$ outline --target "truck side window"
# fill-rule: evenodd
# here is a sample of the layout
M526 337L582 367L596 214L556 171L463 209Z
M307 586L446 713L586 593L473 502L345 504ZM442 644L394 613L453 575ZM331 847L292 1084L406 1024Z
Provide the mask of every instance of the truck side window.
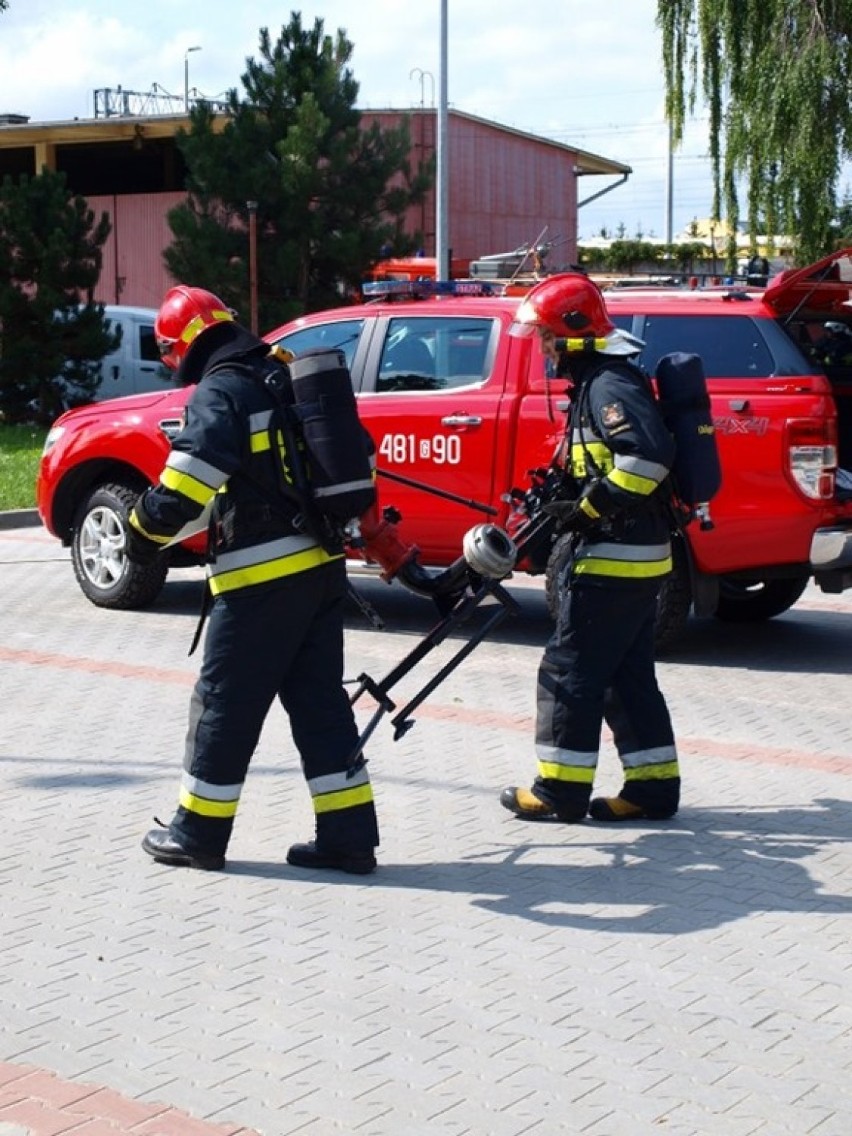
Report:
M769 377L777 373L776 363L756 322L747 316L715 316L711 319L698 316L648 315L640 335L647 345L639 357L639 362L649 373L653 372L661 356L678 350L697 354L702 358L706 374L715 378L754 377Z
M139 357L144 361L160 362L160 354L156 342L153 325L143 324L139 326Z
M308 350L329 349L337 349L344 353L347 368L351 370L355 354L364 324L363 319L341 320L306 327L289 334L278 341L279 345L297 354Z
M377 392L394 393L405 391L440 391L481 385L490 373L493 353L494 325L492 319L448 318L397 317L390 320L380 359L376 387Z

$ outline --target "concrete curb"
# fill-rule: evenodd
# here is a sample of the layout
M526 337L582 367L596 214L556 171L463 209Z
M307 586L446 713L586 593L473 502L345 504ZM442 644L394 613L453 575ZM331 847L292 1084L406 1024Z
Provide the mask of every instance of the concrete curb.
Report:
M20 509L0 512L0 530L17 528L22 527L35 527L41 525L41 521L37 509Z

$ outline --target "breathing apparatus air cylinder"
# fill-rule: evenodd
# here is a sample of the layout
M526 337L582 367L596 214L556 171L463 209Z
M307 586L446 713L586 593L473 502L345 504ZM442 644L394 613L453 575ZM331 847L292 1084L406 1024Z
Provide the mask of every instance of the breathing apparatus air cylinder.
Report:
M293 408L298 418L308 454L308 473L311 493L316 507L324 516L343 523L362 514L376 499L364 429L360 423L350 375L342 352L328 349L305 352L287 363L293 394Z
M676 497L696 515L704 528L712 527L709 512L709 503L719 490L722 477L710 401L702 361L698 355L677 352L665 355L658 362L655 373L661 413L675 440L676 454L672 472L672 480Z

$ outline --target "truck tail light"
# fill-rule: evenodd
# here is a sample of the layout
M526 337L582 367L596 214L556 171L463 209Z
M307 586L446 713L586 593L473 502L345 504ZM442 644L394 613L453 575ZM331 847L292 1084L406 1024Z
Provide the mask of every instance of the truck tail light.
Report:
M809 498L817 500L833 499L835 491L835 477L837 465L837 431L836 420L804 419L789 419L786 424L786 446L790 475L797 488Z

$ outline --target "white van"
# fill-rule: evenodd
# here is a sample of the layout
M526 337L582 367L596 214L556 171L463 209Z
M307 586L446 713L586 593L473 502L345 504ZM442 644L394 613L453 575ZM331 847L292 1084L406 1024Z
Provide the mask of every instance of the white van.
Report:
M106 305L103 313L109 321L109 330L113 331L120 327L122 332L120 345L116 351L105 356L101 362L101 381L94 397L95 401L151 391L163 391L174 383L174 374L161 362L154 335L154 326L157 310L139 307Z

